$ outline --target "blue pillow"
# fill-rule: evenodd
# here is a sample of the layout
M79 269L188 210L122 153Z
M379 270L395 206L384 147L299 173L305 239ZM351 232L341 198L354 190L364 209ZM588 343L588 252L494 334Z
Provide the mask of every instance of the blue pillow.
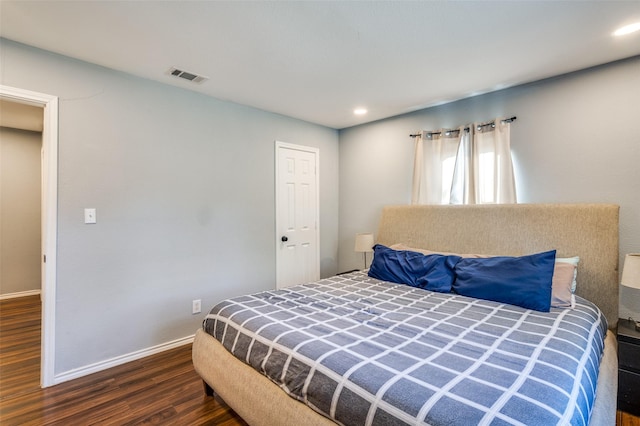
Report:
M450 292L454 277L454 265L461 258L457 256L448 256L436 254L432 255L426 255L416 252L394 250L378 244L373 247L374 257L368 273L371 277L386 281L408 285L428 290L440 292Z
M552 285L556 250L520 257L463 258L455 266L456 279L452 287L455 292L462 295L515 305L534 310L546 312L550 311Z

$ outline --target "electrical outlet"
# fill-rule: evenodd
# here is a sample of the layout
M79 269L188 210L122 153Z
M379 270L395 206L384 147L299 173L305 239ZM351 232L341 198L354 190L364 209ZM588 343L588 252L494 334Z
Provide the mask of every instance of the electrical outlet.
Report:
M197 314L201 312L201 299L197 299L192 301L192 314Z

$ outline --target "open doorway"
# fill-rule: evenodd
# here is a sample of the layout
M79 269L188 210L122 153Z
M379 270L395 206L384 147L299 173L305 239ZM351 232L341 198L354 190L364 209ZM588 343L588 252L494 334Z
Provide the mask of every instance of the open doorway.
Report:
M39 295L41 288L41 186L42 180L41 167L43 108L0 100L0 291L0 299Z
M41 243L42 153L43 107L0 100L0 350L3 356L0 362L0 372L3 384L0 388L0 397L4 399L25 391L37 390L40 386L41 326L41 296L42 276Z
M0 106L18 110L17 121L25 119L24 112L32 109L27 107L35 107L41 120L41 134L38 138L41 142L41 161L40 234L41 245L38 260L40 267L41 330L40 386L47 387L55 384L54 369L55 292L56 286L57 230L57 166L58 144L58 97L0 85ZM2 115L3 119L8 116L3 108Z

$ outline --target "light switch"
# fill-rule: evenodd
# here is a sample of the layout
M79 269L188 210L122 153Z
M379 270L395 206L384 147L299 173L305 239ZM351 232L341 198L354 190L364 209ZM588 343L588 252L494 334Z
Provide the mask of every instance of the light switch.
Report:
M96 209L94 208L85 208L84 211L84 220L85 224L95 224L96 222Z

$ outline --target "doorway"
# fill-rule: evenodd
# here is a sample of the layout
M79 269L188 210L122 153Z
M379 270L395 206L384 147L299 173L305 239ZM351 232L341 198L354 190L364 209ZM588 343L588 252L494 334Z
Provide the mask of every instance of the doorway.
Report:
M0 101L32 106L42 108L43 114L42 143L41 236L41 299L42 303L41 326L41 351L40 382L41 387L48 387L55 384L54 362L55 320L56 265L57 253L57 199L58 135L58 98L54 96L6 86L0 85Z
M34 296L41 294L41 188L42 184L41 167L43 112L41 107L29 106L0 100L0 291L0 299Z
M288 144L276 141L276 264L276 285L278 289L319 279L319 179L318 175L319 163L319 152L317 148Z

